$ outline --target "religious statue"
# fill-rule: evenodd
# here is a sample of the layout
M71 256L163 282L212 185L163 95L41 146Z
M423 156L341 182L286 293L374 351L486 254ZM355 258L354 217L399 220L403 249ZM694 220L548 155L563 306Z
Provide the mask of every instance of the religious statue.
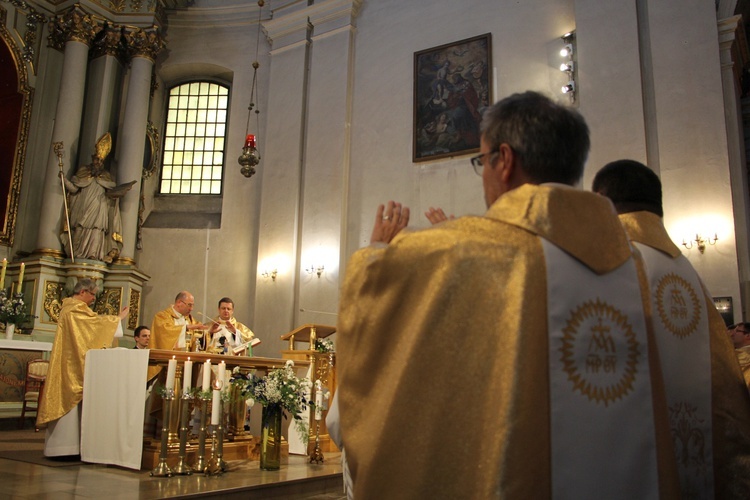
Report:
M60 175L69 194L69 227L65 227L61 237L64 247L68 254L79 258L99 260L110 263L119 256L122 246L122 226L119 208L119 199L132 188L136 181L117 185L108 170L104 168L103 162L111 150L112 140L110 133L106 133L97 141L91 164L81 166L70 180L66 179L61 171ZM72 231L72 248L71 250L67 233L68 230Z

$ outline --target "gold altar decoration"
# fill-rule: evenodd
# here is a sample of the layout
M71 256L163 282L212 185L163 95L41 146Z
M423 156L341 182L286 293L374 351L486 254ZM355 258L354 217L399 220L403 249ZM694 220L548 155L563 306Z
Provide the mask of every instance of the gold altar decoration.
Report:
M117 315L120 313L122 300L122 295L123 291L121 287L119 288L105 288L97 298L93 310L98 314Z
M43 308L48 318L44 318L44 315L40 318L42 322L57 324L62 306L62 301L64 297L65 287L64 283L45 281L44 290Z
M161 373L166 374L169 360L174 357L178 362L175 384L175 393L181 393L182 383L182 367L188 358L197 366L208 360L214 365L222 361L226 362L226 368L229 373L236 367L245 372L254 370L258 376L264 376L271 370L284 367L287 360L274 358L229 356L205 353L149 349L149 365L162 367ZM222 455L224 460L256 459L259 452L259 441L248 433L234 434L229 428L224 434L222 442ZM175 404L176 398L172 401L167 443L167 462L176 464L179 459L179 426L181 415L181 404ZM154 437L145 437L142 464L143 469L153 469L159 464L160 440ZM187 461L192 464L198 459L199 445L197 437L191 436L188 441L186 452ZM301 370L306 370L310 361L295 361L295 367ZM239 421L232 426L236 429Z
M12 246L14 242L15 228L26 156L27 145L29 138L29 126L31 115L34 89L29 86L29 78L26 63L26 52L22 53L16 44L12 35L6 27L6 11L2 10L0 18L0 36L2 40L12 54L18 79L17 91L22 97L21 112L18 118L18 131L12 164L5 167L4 171L8 178L2 181L8 183L8 193L6 205L0 209L2 225L0 229L0 244ZM28 25L36 27L35 18L27 17L27 34L31 32ZM30 49L33 58L33 47L27 47L23 50Z
M140 302L141 292L138 290L131 289L128 303L130 309L128 315L128 319L127 328L133 330L138 327L138 321L140 306Z

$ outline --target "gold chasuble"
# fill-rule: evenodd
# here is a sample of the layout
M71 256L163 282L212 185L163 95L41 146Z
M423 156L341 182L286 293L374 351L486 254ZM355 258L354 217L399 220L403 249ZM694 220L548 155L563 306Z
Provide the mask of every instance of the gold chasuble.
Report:
M175 322L181 318L173 308L174 307L170 306L155 315L151 326L151 349L174 350L182 332L186 330L186 325L199 324L200 322L194 319L191 315L183 316L185 324L178 324ZM161 371L161 367L155 366L149 367L148 380L150 380ZM192 350L192 341L190 347L188 350Z
M698 422L685 418L685 413L670 406L670 416L679 420L672 423L681 473L687 477L682 480L695 481L705 474L689 468L705 466L712 460L701 460L697 453L712 449L715 498L750 498L750 395L743 383L743 376L735 359L735 351L726 331L725 324L713 304L712 299L701 283L699 289L693 293L677 267L677 261L686 259L670 238L660 217L650 212L641 211L623 214L619 217L631 241L644 245L658 252L662 259L650 258L643 249L647 269L653 264L664 277L663 281L650 283L655 298L654 321L687 327L677 331L679 340L670 352L662 353L665 365L664 372L666 377L670 360L677 358L687 373L666 382L668 393L672 383L685 385L689 394L694 395L703 382L707 385L709 396L710 418L699 419L698 404L691 404L693 416ZM689 329L699 318L692 319L691 308L679 308L680 319L662 318L675 306L699 301L703 301L708 319L703 330L695 330L696 334L707 340L707 355L704 363L710 372L710 381L705 377L709 374L699 369L698 364L687 357L693 353L680 351L681 344L686 344L693 331ZM687 299L674 304L661 296L678 294L687 289ZM710 425L711 442L703 442L700 427L706 422ZM694 486L687 491L698 492L700 487ZM659 293L663 287L667 293Z
M226 321L219 316L213 317L213 322L223 327L211 334L206 330L207 340L205 344L207 351L211 351L213 349L217 349L217 343L222 334L229 337L228 341L231 347L237 347L254 339L255 335L250 328L238 321L233 317ZM231 324L239 335L235 336L226 328L226 324ZM226 354L235 355L231 348Z
M82 399L85 355L88 350L110 347L120 321L118 316L96 314L81 300L70 297L63 300L51 354L48 373L41 399L36 425L42 425L61 418L77 405Z
M549 337L547 299L547 269L542 238L603 279L634 258L611 203L603 197L567 187L524 185L501 196L483 217L461 217L421 231L400 234L388 245L372 246L356 251L349 263L341 296L337 343L341 431L357 499L410 498L484 498L539 499L576 493L553 490ZM658 480L653 496L676 498L679 488L661 374L651 331L645 332L649 348L639 352L652 377L636 374L650 388L652 413L641 421L619 421L610 431L615 434L650 425ZM636 280L636 306L649 310L646 282ZM620 474L629 465L618 462L618 449L611 449L611 461L602 465ZM584 443L565 452L572 456L587 456ZM566 385L571 398L583 398L570 381ZM633 275L642 278L641 262L636 258ZM579 422L585 440L587 422ZM566 374L554 374L566 382Z

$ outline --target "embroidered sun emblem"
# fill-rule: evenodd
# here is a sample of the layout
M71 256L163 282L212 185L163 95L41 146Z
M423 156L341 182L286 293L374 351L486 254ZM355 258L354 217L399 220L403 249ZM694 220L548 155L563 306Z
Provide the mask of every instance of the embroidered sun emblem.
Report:
M602 402L606 406L632 392L640 354L639 344L626 316L612 306L598 299L582 304L572 312L563 331L560 350L564 370L573 384L573 389L579 391L591 401Z
M679 338L687 337L696 331L700 318L701 310L699 300L695 291L688 281L673 273L669 273L659 280L655 292L655 299L660 320L667 330Z

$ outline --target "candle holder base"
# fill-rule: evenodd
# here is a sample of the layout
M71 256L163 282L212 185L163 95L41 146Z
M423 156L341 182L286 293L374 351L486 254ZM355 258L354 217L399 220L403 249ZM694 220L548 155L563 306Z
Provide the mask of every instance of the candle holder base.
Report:
M177 465L173 470L173 475L192 475L193 471L187 464L184 457L180 457L180 460Z
M166 459L161 459L158 465L151 471L150 476L153 477L170 477L173 475L173 471L169 467L167 464Z
M320 424L316 422L316 433L315 446L309 457L309 463L323 464L324 460L324 457L321 450L320 445Z

